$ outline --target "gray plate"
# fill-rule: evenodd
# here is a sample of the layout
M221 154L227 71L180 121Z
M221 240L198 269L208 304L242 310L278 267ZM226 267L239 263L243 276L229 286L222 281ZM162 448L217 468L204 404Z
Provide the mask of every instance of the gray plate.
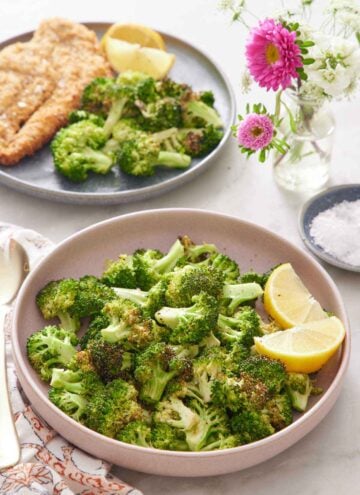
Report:
M360 199L360 184L349 184L332 187L316 195L308 200L304 205L301 210L299 218L299 229L301 237L306 246L316 255L328 263L335 266L349 271L360 272L360 266L356 266L348 264L334 257L328 253L320 246L316 244L310 233L311 225L314 218L320 213L330 208L343 201L355 201Z
M216 107L225 123L225 130L224 137L215 150L205 157L193 160L190 168L185 171L158 169L153 177L139 178L128 176L122 173L115 167L111 173L105 176L93 175L85 183L75 184L70 182L55 172L49 148L45 147L31 157L27 157L14 167L0 167L0 182L10 187L29 194L47 199L69 203L94 204L113 204L141 200L158 195L186 183L210 166L230 135L231 131L231 126L235 118L235 102L233 92L226 76L209 57L189 43L162 32L168 51L176 55L176 61L169 75L173 79L190 84L196 90L211 89L214 93L216 101ZM86 23L87 26L101 36L111 24L107 23ZM9 44L20 41L28 41L34 32L29 32L6 41L0 44L0 49Z

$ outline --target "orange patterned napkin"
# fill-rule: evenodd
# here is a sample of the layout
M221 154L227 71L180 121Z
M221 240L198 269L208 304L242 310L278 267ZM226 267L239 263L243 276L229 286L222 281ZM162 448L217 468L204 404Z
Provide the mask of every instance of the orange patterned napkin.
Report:
M32 494L47 495L101 495L106 494L129 495L143 495L140 491L133 488L110 474L111 465L89 455L70 444L47 425L33 410L23 393L20 384L17 379L15 368L12 360L9 336L11 331L11 314L7 317L6 339L8 380L11 396L12 408L21 445L21 458L20 463L13 467L0 471L0 494L17 495L28 495ZM53 244L36 232L6 224L0 224L0 246L8 237L13 237L22 244L28 254L30 263L30 269L53 248Z

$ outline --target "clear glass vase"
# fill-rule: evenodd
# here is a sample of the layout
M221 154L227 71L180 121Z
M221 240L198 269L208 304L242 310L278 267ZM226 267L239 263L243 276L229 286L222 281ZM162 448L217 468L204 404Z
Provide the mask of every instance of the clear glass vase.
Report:
M328 181L330 172L330 165L334 131L335 125L332 113L326 103L319 104L315 101L308 98L301 97L294 92L286 92L287 105L293 118L291 130L288 112L285 114L280 129L290 147L286 154L275 153L273 159L273 169L276 182L285 189L301 193L315 192L322 189Z

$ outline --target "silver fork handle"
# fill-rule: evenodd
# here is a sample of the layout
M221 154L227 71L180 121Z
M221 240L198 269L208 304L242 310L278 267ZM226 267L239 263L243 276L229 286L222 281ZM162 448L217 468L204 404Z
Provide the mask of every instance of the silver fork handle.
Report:
M5 350L5 319L8 308L5 306L0 306L0 469L15 465L20 460L20 448L10 404L10 399L8 389L7 380Z

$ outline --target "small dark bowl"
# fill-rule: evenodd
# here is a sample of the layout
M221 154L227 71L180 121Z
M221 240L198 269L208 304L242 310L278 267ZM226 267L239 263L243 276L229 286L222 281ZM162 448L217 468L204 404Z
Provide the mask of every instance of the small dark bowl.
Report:
M310 233L310 230L313 219L320 213L330 208L343 201L355 201L360 199L360 184L349 184L332 187L314 196L307 201L302 207L299 218L299 229L301 237L306 246L317 256L328 263L335 266L349 271L360 272L360 266L351 265L340 260L328 253L320 246L316 244Z

